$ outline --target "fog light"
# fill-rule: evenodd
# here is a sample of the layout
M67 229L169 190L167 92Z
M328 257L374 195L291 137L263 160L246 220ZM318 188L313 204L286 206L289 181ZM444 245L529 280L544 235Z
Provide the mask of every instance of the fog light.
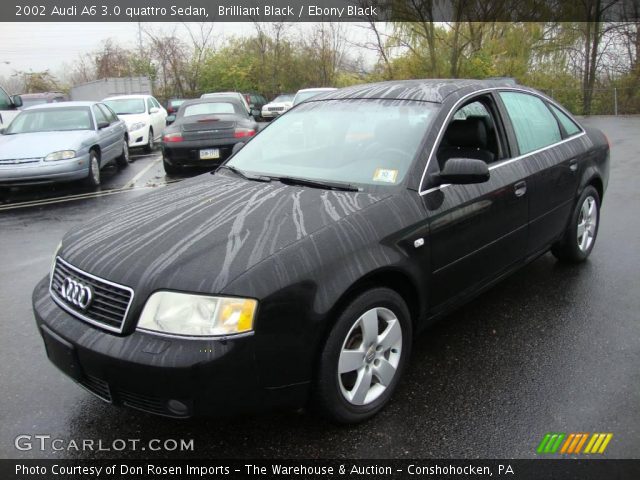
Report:
M173 413L180 416L185 416L189 414L189 409L188 405L181 401L174 399L170 399L167 403L167 408Z

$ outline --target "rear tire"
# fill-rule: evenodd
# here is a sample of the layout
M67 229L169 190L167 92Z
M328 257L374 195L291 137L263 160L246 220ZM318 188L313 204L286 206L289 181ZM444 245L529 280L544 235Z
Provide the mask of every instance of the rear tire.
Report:
M148 138L148 142L146 146L145 144L144 151L147 153L152 153L154 150L155 146L155 142L153 128L150 128L149 131Z
M120 167L124 167L128 166L129 163L131 163L129 152L128 143L128 139L125 137L123 145L123 149L122 153L116 160L117 165Z
M90 150L89 169L88 175L84 182L86 186L93 188L100 186L101 180L100 174L99 155L95 150Z
M322 415L334 422L346 424L358 423L371 418L386 405L396 388L409 356L412 342L412 328L409 310L403 298L396 292L387 288L374 288L359 295L344 309L330 333L322 350L319 367L312 398L313 406Z
M562 261L572 263L578 263L586 260L594 247L598 232L600 216L600 197L596 189L591 185L586 187L578 199L567 228L561 240L552 246L551 252L557 258Z

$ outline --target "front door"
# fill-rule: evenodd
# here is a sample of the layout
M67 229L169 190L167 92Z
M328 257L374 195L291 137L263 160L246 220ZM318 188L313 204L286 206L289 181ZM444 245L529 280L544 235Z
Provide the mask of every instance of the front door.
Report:
M429 302L434 313L507 270L522 260L526 254L528 212L527 175L512 156L504 125L494 99L490 94L467 101L450 119L429 166L428 173L437 173L449 159L457 157L482 159L489 164L490 180L481 184L431 186L427 183L422 193L424 205L429 219L432 274L429 290Z

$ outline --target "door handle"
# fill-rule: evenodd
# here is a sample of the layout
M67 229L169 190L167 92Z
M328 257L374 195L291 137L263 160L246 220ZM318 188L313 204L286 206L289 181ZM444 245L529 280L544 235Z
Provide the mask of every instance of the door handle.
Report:
M525 181L517 182L514 186L514 192L516 196L517 197L521 197L525 194L527 190L527 186Z
M576 159L572 159L569 163L569 168L572 172L576 172L578 167L578 164Z

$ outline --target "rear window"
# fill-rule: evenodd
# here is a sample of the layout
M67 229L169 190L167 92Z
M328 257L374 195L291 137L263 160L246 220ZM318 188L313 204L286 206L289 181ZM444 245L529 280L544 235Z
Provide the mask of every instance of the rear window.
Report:
M189 105L184 108L183 116L185 117L199 115L222 114L233 114L237 113L232 103L224 102L218 103L204 103Z
M555 114L565 131L568 137L576 134L580 132L581 130L572 119L559 109L553 105L550 105L550 107Z

